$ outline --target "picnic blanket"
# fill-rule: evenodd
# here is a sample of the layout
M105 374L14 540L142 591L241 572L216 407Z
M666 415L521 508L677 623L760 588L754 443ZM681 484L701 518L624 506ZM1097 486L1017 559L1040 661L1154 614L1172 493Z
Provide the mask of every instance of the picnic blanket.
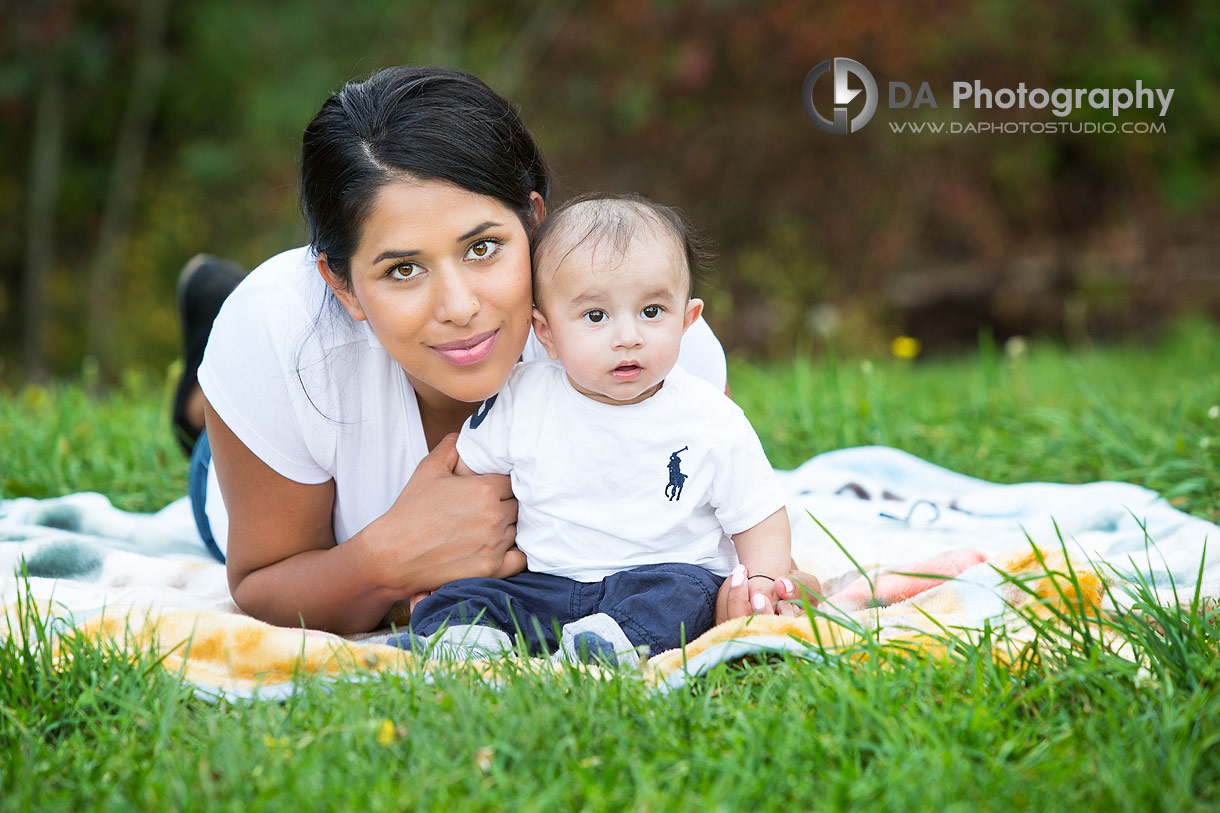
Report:
M758 652L789 652L812 659L853 643L863 627L877 638L933 646L941 629L1019 628L1030 605L1063 600L1063 573L1073 572L1076 599L1090 606L1124 605L1126 581L1143 579L1166 604L1192 593L1197 582L1205 596L1220 597L1220 564L1209 540L1220 540L1220 527L1177 510L1154 492L1125 483L999 485L956 473L892 448L862 447L824 453L780 477L788 492L795 560L821 579L828 599L817 617L737 619L713 629L680 652L658 653L646 663L646 677L664 688L677 686L717 664ZM345 638L317 631L274 627L242 615L229 596L224 567L210 558L196 532L185 498L151 515L118 511L103 495L83 493L47 500L16 499L0 502L0 606L7 607L0 635L21 634L16 603L33 602L68 634L102 635L124 646L164 656L164 664L207 695L231 698L285 696L303 673L348 680L423 666L408 654L383 644L389 632ZM958 575L946 580L903 576L917 562L926 573L930 562ZM16 573L24 560L28 578Z

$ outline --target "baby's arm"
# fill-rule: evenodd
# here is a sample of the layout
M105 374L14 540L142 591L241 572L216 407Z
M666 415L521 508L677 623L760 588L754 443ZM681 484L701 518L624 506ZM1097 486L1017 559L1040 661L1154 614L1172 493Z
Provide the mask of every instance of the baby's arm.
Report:
M740 560L748 571L752 606L757 610L772 604L779 600L775 590L775 581L785 576L791 567L791 532L786 510L782 507L758 524L732 536Z

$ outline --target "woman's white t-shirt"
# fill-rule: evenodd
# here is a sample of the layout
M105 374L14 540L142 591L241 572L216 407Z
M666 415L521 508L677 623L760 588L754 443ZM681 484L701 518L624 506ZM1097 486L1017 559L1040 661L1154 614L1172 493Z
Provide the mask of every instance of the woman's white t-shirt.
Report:
M336 542L346 541L389 509L428 450L414 392L401 367L386 352L366 322L354 322L328 290L317 269L314 253L304 246L273 257L251 272L225 301L212 329L198 376L202 390L218 416L257 457L284 477L307 485L335 481L333 526ZM723 390L727 381L724 351L702 318L684 334L678 361L684 369ZM206 510L213 535L222 552L227 548L227 520L214 470L209 470ZM522 356L526 362L546 355L531 332Z

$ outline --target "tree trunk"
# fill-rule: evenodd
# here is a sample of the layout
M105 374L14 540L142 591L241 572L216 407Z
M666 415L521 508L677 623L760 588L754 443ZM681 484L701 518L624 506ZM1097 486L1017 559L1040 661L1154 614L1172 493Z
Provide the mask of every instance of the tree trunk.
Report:
M122 282L120 267L124 261L155 111L165 73L164 33L166 28L168 0L143 0L140 4L139 30L130 97L120 125L110 181L97 245L89 274L89 288L87 348L98 360L103 373L109 376L115 372L115 333L118 322L116 310L119 300L117 294Z
M63 152L65 116L63 83L59 75L57 58L48 58L39 87L28 180L29 204L26 226L26 259L24 273L21 318L22 362L27 379L38 381L46 380L47 375L45 354L46 284L54 259L56 204L58 197L60 169Z

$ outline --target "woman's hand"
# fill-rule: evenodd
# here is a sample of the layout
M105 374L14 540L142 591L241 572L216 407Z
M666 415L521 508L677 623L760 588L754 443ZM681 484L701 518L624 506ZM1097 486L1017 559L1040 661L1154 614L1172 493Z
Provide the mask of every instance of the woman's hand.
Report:
M786 576L775 583L775 590L779 598L776 613L793 616L806 614L806 604L816 608L822 599L820 580L815 576L797 569L794 561L793 567Z
M373 555L393 568L386 573L392 583L398 582L406 595L433 590L455 579L478 576L504 578L525 569L525 555L515 547L517 505L507 475L458 476L454 471L458 463L455 434L446 435L420 463L392 507L377 522L377 532L368 544L384 548Z
M334 481L311 485L297 483L275 472L240 441L207 404L204 409L216 472L230 522L226 555L230 589L235 603L250 615L278 626L304 626L345 634L375 629L395 603L459 577L474 575L507 576L522 570L525 556L515 548L516 506L506 477L458 477L452 472L457 460L454 436L447 437L421 462L389 511L343 544L336 545L332 527L335 493Z
M813 606L819 604L821 587L817 577L794 568L787 575L768 585L779 600L772 602L767 591L752 591L748 572L744 565L738 565L722 585L716 600L715 623L718 624L730 619L751 614L774 614L792 616L804 614L806 600Z

